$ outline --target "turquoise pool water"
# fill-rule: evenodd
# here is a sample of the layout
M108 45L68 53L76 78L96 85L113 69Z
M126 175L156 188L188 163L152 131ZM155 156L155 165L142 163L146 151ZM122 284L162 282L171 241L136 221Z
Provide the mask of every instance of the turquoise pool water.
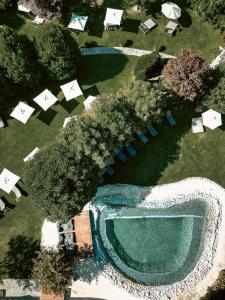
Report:
M207 207L205 202L199 199L189 203L164 209L132 208L128 207L108 205L109 214L104 219L106 237L109 243L100 243L102 248L110 263L119 271L134 281L148 285L155 285L170 284L185 277L193 268L201 254L203 247L202 242L202 238L204 230L204 218ZM131 275L126 272L127 268L135 271ZM119 259L115 259L115 257L112 253L112 249Z

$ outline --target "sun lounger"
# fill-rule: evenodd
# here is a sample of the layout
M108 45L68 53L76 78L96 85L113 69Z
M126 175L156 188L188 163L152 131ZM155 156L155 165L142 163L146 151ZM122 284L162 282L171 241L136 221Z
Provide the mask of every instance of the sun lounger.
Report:
M158 131L153 127L150 125L148 125L147 128L149 132L152 136L157 136L158 135Z
M139 131L136 132L138 136L143 143L147 143L148 142L148 138L147 137L143 132L139 130Z
M157 26L157 25L150 17L148 20L143 23L140 24L139 29L143 31L145 34L147 33Z
M195 133L199 133L204 132L203 122L203 118L201 117L197 117L199 118L193 118L192 121L192 132Z
M131 156L135 156L136 154L136 149L133 147L134 146L129 143L127 143L125 147L126 147L127 150Z
M164 33L168 35L173 36L176 32L179 27L180 26L176 23L172 21L169 21L167 25L166 26Z
M64 243L67 248L73 248L75 245L74 241L73 232L69 233L67 233L65 234Z
M172 115L170 110L169 109L166 113L166 117L171 126L173 126L177 123L176 122L173 116Z
M127 159L127 158L123 152L121 152L123 151L118 148L116 148L115 151L117 155L121 161L126 161Z
M6 206L4 201L0 198L0 213L4 213L6 209Z
M0 128L6 127L5 126L5 125L2 118L0 116Z
M22 195L19 189L15 186L14 186L12 190L15 194L17 199L21 197Z
M63 231L66 232L74 230L73 229L73 224L71 219L69 222L62 224L61 225Z
M111 166L107 166L106 169L106 173L111 176L114 174L114 171Z

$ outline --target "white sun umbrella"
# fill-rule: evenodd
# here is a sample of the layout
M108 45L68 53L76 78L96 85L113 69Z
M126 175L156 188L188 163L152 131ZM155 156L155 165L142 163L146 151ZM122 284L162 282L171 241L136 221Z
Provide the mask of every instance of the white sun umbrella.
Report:
M68 27L68 28L77 30L84 31L88 18L87 16L83 16L77 15L73 13L72 14L71 19L69 24Z
M58 248L59 242L59 238L58 223L56 222L52 222L47 219L45 219L42 226L42 227L41 246L47 250L57 250Z
M79 96L83 95L83 93L76 79L72 81L67 83L59 87L62 89L62 90L66 99L66 101L68 101Z
M177 5L175 3L169 2L165 2L167 3L162 4L162 12L167 18L172 19L178 19L181 15L181 8Z
M89 110L91 107L96 98L95 96L90 96L92 95L88 96L88 97L83 103L85 107L86 110Z
M58 98L57 98L47 89L46 88L43 92L33 99L44 111L48 110L54 103L58 101Z
M202 114L203 121L203 125L208 127L213 130L218 127L222 125L222 121L221 114L212 109L209 109L209 110L203 113Z
M34 111L35 109L28 105L22 102L19 102L17 106L14 109L10 115L11 116L15 118L21 122L25 124L26 124L28 120Z
M108 26L112 25L119 26L121 23L123 12L123 10L117 9L115 9L107 8L106 14L104 22L105 29Z
M0 188L4 191L9 194L15 186L18 181L19 181L20 177L16 175L7 169L5 167L0 175Z

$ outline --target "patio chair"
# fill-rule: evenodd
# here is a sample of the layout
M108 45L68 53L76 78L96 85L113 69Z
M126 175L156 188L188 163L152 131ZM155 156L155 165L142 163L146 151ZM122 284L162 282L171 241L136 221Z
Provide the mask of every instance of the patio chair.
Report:
M73 231L73 224L71 219L69 222L62 224L61 225L62 228L64 232Z
M17 199L19 199L22 195L19 189L15 186L14 186L12 190L16 196Z
M111 176L114 174L114 171L111 166L107 166L106 169L106 173Z
M6 206L4 201L0 198L0 213L4 214L6 210Z
M143 143L147 143L148 142L148 138L147 137L143 132L139 130L140 131L136 131L137 134L140 139Z
M147 128L150 134L154 137L158 135L158 131L153 127L150 125L148 125Z
M176 122L173 116L172 115L170 110L169 109L166 113L166 117L170 125L173 126L177 123Z
M132 145L129 143L128 142L125 146L127 150L132 157L136 155L136 149L132 146L134 145Z
M123 151L118 148L117 149L116 147L115 152L121 161L126 161L127 159L127 158L123 152L121 152Z
M145 34L147 33L157 26L157 25L150 17L148 20L143 23L142 23L139 25L139 29Z
M192 132L195 133L200 133L204 132L203 122L203 118L201 117L197 117L199 118L193 118L192 121Z
M5 125L2 118L0 116L0 128L6 127L5 126Z
M173 36L176 32L178 30L179 26L178 24L172 21L169 21L165 28L165 29L164 33L170 36Z

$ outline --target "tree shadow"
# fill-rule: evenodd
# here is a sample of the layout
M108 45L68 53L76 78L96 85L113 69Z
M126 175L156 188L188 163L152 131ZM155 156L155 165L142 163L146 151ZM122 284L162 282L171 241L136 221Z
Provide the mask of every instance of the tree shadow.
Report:
M113 78L123 70L128 61L127 57L125 55L121 54L111 55L106 54L102 55L97 55L83 56L81 57L82 61L82 68L83 72L80 75L80 81L81 81L83 85L92 85L97 83L98 82L107 80ZM96 72L96 69L98 69L98 72Z
M17 29L24 25L25 23L25 18L30 18L29 14L27 15L22 14L24 13L18 12L17 8L15 9L9 9L8 8L7 13L3 10L4 11L0 11L0 25L4 25Z
M125 164L116 159L113 168L115 173L112 177L105 176L106 183L113 183L111 184L120 183L133 184L143 186L153 186L157 184L167 166L171 164L179 158L180 150L180 146L179 142L180 140L190 128L191 120L191 111L193 110L190 106L183 104L183 106L176 107L176 111L174 105L169 105L177 122L176 126L169 126L165 118L162 123L158 125L154 124L154 126L159 133L157 137L151 137L151 135L146 132L149 138L148 143L144 145L137 137L135 144L137 155L133 158L129 159Z
M86 29L88 33L89 36L93 36L100 37L100 39L103 35L104 29L104 16L102 10L94 10L96 11L92 11L89 13L89 17L86 25Z
M94 96L98 96L100 93L96 85L94 85L84 90L84 97L86 98L90 95Z
M90 258L87 258L79 260L75 262L74 275L74 280L78 280L78 279L89 283L93 280L98 280L98 277L102 271L101 267L97 264L94 257Z
M51 108L50 108L46 111L41 111L37 117L38 119L44 123L49 126L51 124L57 113L56 111Z
M6 206L7 211L9 209L13 209L17 206L9 202L8 201L4 196L1 196L1 198L5 204Z
M33 270L34 260L37 256L37 252L40 248L40 241L35 240L30 237L22 235L18 235L11 238L8 243L8 251L5 257L7 274L11 278L17 279L20 283L20 279L30 279Z
M71 113L79 104L79 102L75 99L73 99L69 101L64 100L60 102L60 105L69 113Z
M190 15L187 11L188 10L182 10L182 12L181 16L178 21L179 21L179 24L183 27L187 28L191 26L192 24L192 19Z
M127 18L123 21L122 26L122 31L125 31L133 33L138 33L139 29L139 26L141 22L140 20L130 19L131 18Z

